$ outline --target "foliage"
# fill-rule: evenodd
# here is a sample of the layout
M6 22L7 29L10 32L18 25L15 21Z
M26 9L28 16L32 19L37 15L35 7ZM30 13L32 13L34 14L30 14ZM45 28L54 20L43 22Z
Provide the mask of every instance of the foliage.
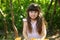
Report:
M31 3L35 3L39 4L39 5L41 8L42 12L44 12L44 15L46 20L48 24L47 28L48 27L47 31L48 30L52 31L53 30L53 32L58 31L56 30L60 30L60 8L57 2L56 8L56 12L57 13L53 14L54 11L54 7L55 1L53 1L52 6L51 4L50 10L47 10L49 5L51 1L49 0L28 0L30 1L26 0L12 0L13 7L14 15L15 21L14 19L15 23L15 24L17 28L19 31L19 33L22 32L23 27L23 23L22 19L26 17L27 15L26 14L26 10L29 4ZM0 0L1 4L0 2L0 10L1 8L5 16L7 22L8 30L11 31L13 30L12 25L11 14L10 1L8 0ZM4 24L3 20L4 18L1 14L0 12L0 30L3 30L4 28ZM52 26L50 26L51 13L52 14L54 15L51 17L53 17L52 22ZM48 14L46 16L46 12L48 11ZM51 29L52 27L52 30Z

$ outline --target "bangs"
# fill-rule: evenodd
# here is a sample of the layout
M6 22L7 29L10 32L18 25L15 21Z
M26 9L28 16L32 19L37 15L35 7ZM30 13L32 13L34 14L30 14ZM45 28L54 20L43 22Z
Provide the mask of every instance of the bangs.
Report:
M36 7L31 7L27 10L30 11L38 11L40 10Z

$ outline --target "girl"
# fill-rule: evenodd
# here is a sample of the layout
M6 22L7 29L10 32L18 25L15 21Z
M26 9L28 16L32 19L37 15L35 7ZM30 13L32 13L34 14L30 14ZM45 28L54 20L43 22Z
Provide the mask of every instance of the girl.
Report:
M46 25L45 25L45 21L44 18L40 14L41 14L41 11L38 5L33 3L28 7L28 9L27 9L27 18L23 19L23 35L26 40L31 40L32 38L35 38L36 39L44 40L45 37L46 37ZM39 16L40 15L40 16Z

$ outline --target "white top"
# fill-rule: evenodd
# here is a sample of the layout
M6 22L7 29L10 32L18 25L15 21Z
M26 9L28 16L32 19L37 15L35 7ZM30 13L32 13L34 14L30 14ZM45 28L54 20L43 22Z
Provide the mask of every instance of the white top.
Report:
M33 22L31 22L32 28L32 33L30 33L27 31L28 38L39 38L37 39L44 37L40 35L39 35L37 31L36 30L36 20L33 24ZM23 21L27 21L27 19L23 19ZM46 34L46 31L45 32Z

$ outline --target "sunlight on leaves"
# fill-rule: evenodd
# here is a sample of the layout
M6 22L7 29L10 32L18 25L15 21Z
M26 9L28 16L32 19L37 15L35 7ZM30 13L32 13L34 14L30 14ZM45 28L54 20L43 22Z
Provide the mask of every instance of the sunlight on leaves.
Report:
M2 10L5 11L6 7L3 7L2 5Z
M28 0L31 1L33 0Z
M23 6L21 6L21 9L23 9Z
M37 2L38 2L38 0L34 0Z
M1 15L2 14L5 18L7 15L8 14L4 14L0 8Z
M12 0L12 2L15 2L17 0Z
M54 2L51 4L54 5L56 3Z
M60 7L57 9L60 10Z
M22 14L21 16L20 14L20 18L23 18Z

